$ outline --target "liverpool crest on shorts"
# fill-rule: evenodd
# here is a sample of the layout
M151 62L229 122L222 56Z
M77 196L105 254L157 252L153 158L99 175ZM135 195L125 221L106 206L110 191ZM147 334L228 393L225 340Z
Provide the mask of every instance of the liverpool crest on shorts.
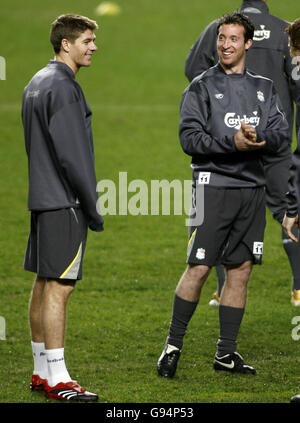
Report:
M201 248L198 248L197 250L196 257L197 259L201 260L205 259L205 249Z

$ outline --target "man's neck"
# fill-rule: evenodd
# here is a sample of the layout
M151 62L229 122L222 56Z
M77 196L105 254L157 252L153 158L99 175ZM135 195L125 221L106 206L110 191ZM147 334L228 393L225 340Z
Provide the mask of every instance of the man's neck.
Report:
M228 67L224 66L220 61L220 64L224 70L226 74L243 74L245 71L245 65L244 63L236 65L237 66Z
M61 62L67 65L67 66L74 72L75 76L79 69L74 63L74 62L69 59L68 56L63 56L60 54L56 54L55 56L55 60L59 62Z

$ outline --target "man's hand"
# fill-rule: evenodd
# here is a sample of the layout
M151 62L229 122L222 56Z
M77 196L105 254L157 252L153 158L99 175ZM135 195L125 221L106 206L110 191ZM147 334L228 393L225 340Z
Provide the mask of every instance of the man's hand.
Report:
M289 237L289 238L295 242L298 242L298 240L292 232L292 227L293 229L294 224L299 228L298 214L296 217L287 217L285 214L282 224L282 226L285 231Z
M234 137L234 139L236 146L239 151L250 151L258 149L263 147L266 143L266 141L256 142L257 138L257 134L255 128L242 122L240 130L238 131Z

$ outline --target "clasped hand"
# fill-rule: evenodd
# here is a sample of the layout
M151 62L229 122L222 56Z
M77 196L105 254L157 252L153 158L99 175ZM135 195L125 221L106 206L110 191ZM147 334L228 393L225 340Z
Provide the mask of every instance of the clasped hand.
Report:
M266 141L257 142L257 134L256 130L253 126L249 125L247 125L243 122L242 121L241 126L241 127L236 134L235 133L234 139L236 146L239 151L249 151L256 150L263 147L266 143Z

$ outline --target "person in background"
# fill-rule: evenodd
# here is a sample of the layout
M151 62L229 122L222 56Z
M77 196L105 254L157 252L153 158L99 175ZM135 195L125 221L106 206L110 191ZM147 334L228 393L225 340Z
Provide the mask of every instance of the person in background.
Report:
M294 122L294 102L299 112L300 100L300 81L292 78L294 66L290 55L287 35L285 31L289 23L271 14L265 0L245 0L239 9L251 18L255 28L253 43L246 56L246 66L252 71L273 80L281 101L290 129L290 141L286 148L276 160L272 157L265 157L266 187L266 202L274 217L281 225L286 207L286 196L291 156L291 147ZM217 21L213 21L204 30L192 47L186 59L185 73L190 82L191 80L218 62L218 56L216 44L217 36ZM291 303L295 306L300 306L300 245L292 242L282 230L282 243L292 269L292 292ZM221 292L225 279L224 266L216 266L218 286L209 303L211 305L219 305ZM300 120L299 113L297 111L296 130L299 130Z
M299 234L298 238L293 231L294 224L299 229L299 212L300 198L299 194L300 184L300 130L298 130L297 147L292 158L292 164L289 185L289 189L287 197L288 201L288 208L284 218L282 226L291 240L299 245ZM287 27L286 31L289 37L291 55L298 68L298 73L294 72L293 78L300 80L300 17ZM296 403L300 403L300 393L291 398L291 402Z

